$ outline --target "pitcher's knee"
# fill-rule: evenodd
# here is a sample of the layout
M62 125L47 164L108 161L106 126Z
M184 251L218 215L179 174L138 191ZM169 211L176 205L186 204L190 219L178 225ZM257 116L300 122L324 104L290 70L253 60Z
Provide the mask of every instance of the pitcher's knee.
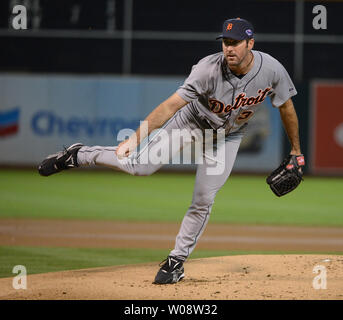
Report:
M147 165L135 165L133 168L132 175L137 176L148 176L152 174L156 171L155 168L153 168Z
M213 205L213 201L207 200L209 201L205 201L205 199L201 199L203 200L193 201L188 210L189 213L194 214L201 216L205 216L210 214Z
M208 208L208 207L213 205L215 196L207 192L208 193L204 193L200 192L198 193L196 193L193 197L192 205L196 207L203 208Z

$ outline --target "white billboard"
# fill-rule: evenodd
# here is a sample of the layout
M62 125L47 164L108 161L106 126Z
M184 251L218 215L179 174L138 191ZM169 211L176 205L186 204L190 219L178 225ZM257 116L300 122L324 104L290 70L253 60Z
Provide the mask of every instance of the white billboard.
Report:
M97 145L110 146L118 144L117 135L121 129L129 128L135 130L141 121L160 103L173 93L183 81L183 78L163 78L108 76L44 75L9 74L0 74L0 165L36 165L46 156L76 142L80 142L86 145ZM271 107L270 103L267 99L265 108L261 108L249 125L250 129L241 146L234 169L248 171L265 171L276 167L280 161L282 148L281 141L281 125L277 110Z

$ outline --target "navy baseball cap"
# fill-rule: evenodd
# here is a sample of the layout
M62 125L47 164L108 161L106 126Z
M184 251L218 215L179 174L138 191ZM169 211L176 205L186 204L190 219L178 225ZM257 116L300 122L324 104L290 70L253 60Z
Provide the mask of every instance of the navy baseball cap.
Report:
M222 34L215 39L228 38L238 40L250 39L253 38L254 34L254 29L252 24L246 20L244 19L238 18L234 18L236 19L229 19L225 21L224 20Z

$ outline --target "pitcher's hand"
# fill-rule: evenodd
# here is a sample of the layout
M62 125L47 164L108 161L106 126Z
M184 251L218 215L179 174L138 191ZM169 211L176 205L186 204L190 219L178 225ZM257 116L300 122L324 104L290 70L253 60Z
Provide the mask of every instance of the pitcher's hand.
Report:
M136 149L137 145L136 139L130 137L129 139L125 140L118 145L118 147L115 152L118 158L121 159L127 157Z

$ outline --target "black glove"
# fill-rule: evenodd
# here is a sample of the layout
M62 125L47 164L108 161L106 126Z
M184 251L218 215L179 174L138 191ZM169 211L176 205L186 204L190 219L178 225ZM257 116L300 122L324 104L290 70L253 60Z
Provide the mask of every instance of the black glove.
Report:
M271 190L279 197L284 195L290 192L296 188L300 183L303 179L303 173L302 168L305 164L304 155L288 155L283 161L278 168L273 171L267 178L266 181L270 186Z

